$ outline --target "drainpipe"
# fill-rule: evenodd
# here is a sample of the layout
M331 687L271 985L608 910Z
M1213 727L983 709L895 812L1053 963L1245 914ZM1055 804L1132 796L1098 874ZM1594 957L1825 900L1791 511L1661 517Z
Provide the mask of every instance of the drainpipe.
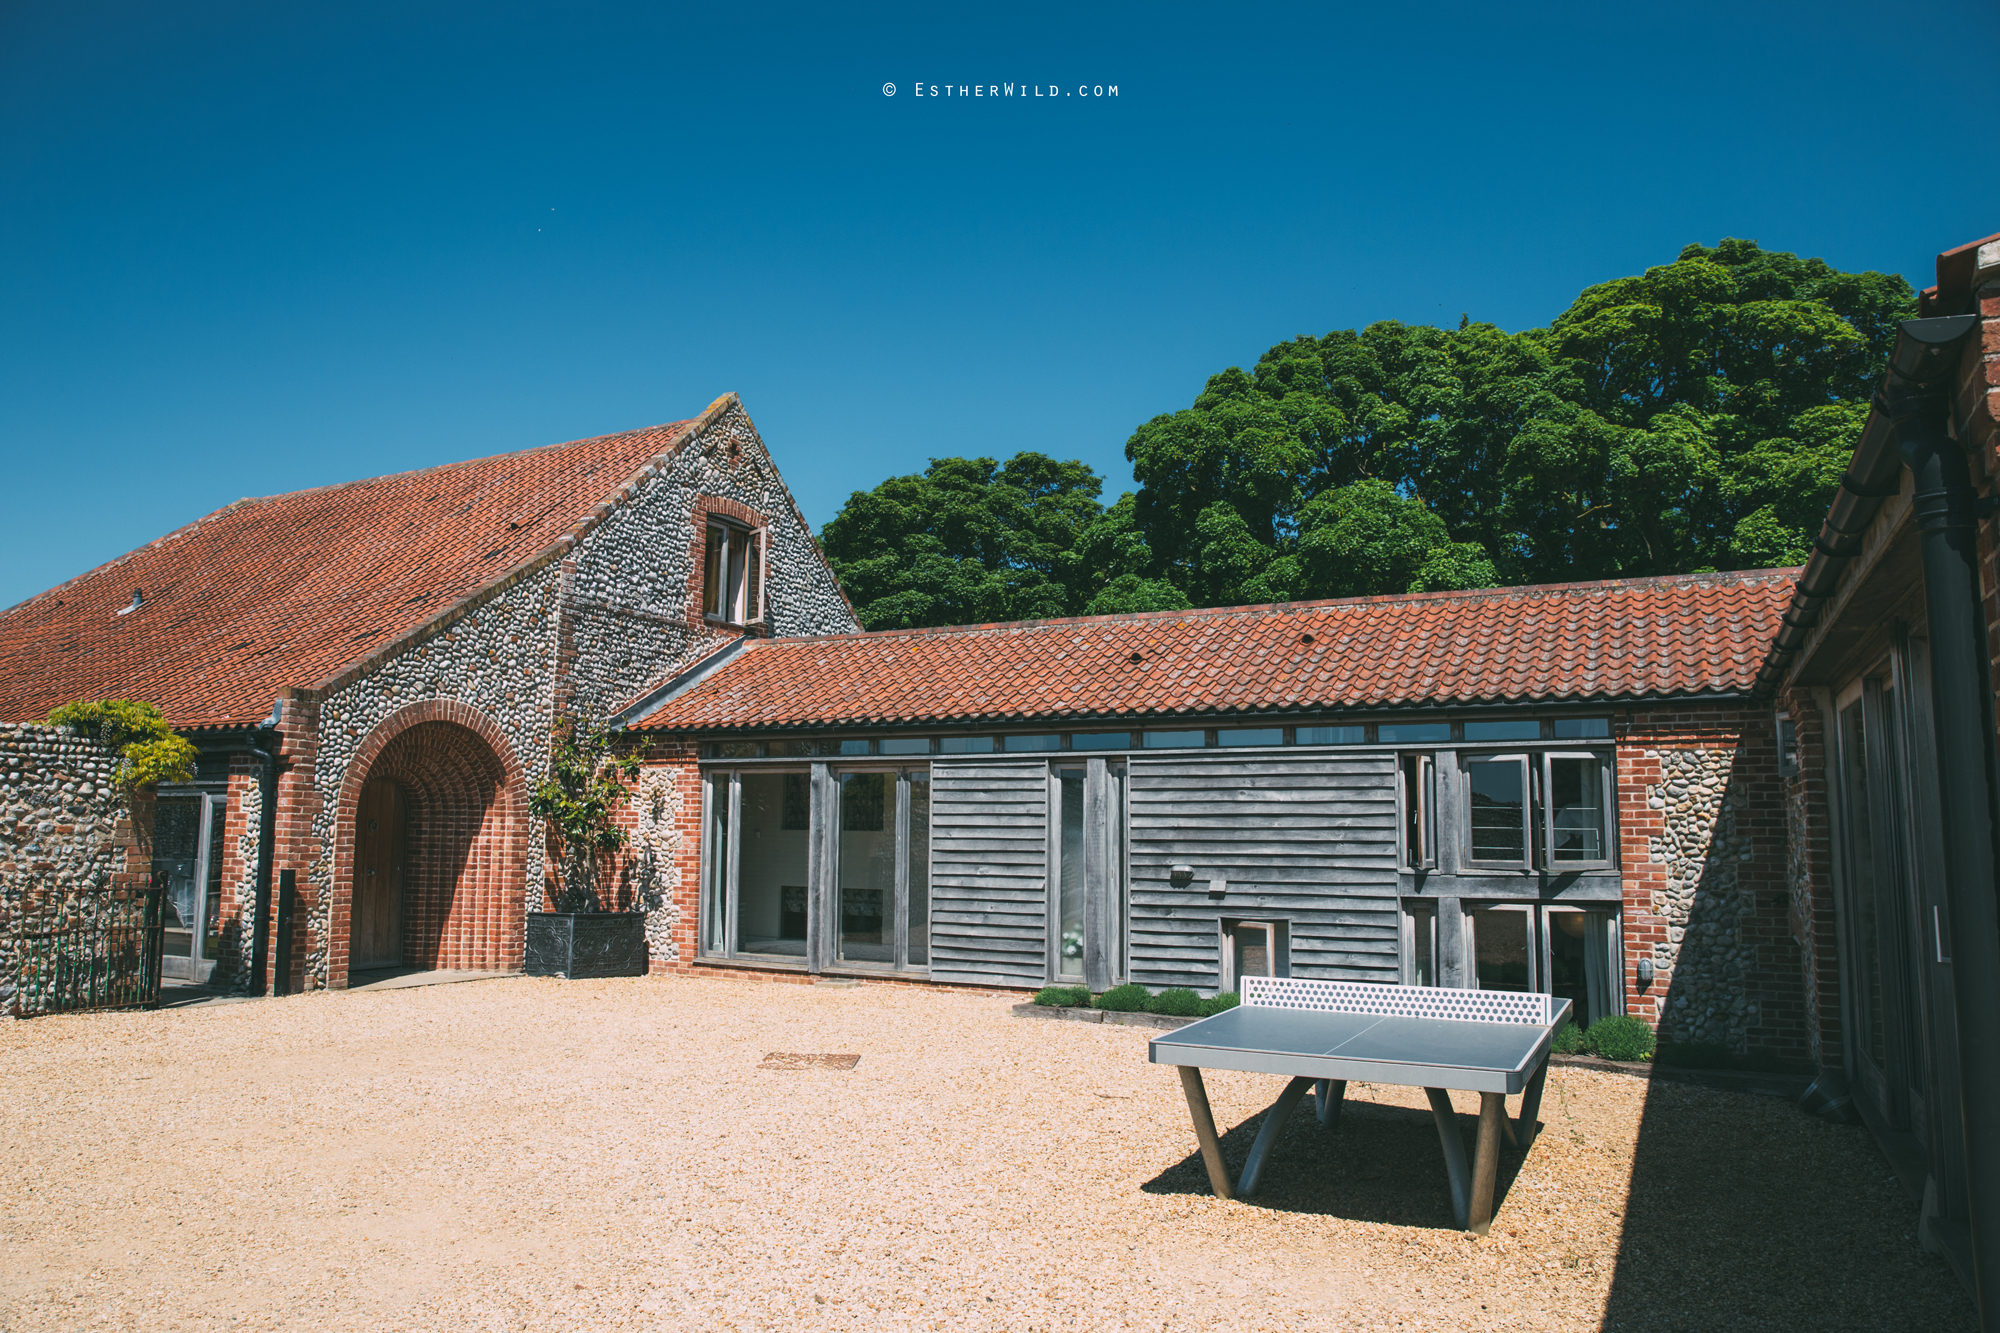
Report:
M269 751L252 745L246 749L262 761L258 870L256 883L257 931L252 950L252 995L270 994L275 988L267 982L268 949L272 933L272 894L275 833L277 768L276 751L282 744L282 737ZM265 728L251 735L261 739L263 734L274 731L281 713L281 701L276 704Z
M2000 1128L1993 1119L2000 1102L2000 898L1996 898L1995 741L1988 631L1980 594L1975 527L1978 504L1964 451L1947 431L1961 340L1976 326L1977 318L1955 317L1906 322L1902 341L1923 343L1928 354L1903 374L1892 373L1881 405L1893 423L1901 461L1912 471L1913 511L1921 552L1928 626L1952 983L1956 1010L1961 1107L1974 1283L1983 1330L2000 1330Z

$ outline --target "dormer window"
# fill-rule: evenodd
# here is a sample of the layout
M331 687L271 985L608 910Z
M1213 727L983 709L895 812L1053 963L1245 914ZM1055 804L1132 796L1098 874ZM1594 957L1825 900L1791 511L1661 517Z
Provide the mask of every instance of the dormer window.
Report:
M737 524L711 518L707 526L704 567L704 617L711 621L734 624L749 624L762 618L761 535Z

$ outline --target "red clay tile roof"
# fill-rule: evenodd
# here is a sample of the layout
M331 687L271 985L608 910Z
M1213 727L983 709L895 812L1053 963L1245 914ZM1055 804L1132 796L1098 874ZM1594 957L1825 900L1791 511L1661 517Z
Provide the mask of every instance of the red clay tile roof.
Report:
M56 705L80 698L129 697L154 701L179 728L246 725L266 718L284 688L312 688L550 551L558 539L677 441L685 422L234 504L0 614L0 721L38 720ZM143 606L123 616L136 588L143 592Z
M1797 569L1786 569L876 633L753 642L707 677L635 724L638 728L703 731L824 726L1174 717L1493 702L1602 701L1748 692L1790 597Z

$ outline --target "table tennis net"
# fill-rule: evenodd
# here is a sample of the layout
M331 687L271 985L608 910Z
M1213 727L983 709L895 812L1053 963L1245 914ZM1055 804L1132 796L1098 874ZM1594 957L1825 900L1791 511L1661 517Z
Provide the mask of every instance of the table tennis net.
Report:
M1350 1013L1477 1022L1545 1025L1551 1021L1552 997L1543 994L1410 986L1393 986L1299 978L1246 977L1240 982L1243 1006L1334 1013Z

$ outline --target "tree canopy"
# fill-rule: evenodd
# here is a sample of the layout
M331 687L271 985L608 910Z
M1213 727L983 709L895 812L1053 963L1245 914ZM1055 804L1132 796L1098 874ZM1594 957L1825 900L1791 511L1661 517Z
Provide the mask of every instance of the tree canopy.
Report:
M1900 320L1915 314L1913 291L1899 275L1839 272L1822 261L1727 240L1685 247L1675 262L1586 289L1550 326L1514 333L1463 318L1455 329L1385 322L1276 344L1249 371L1232 367L1212 377L1190 406L1145 422L1125 447L1139 488L1101 509L1101 480L1085 465L1025 452L1008 461L937 459L921 477L898 477L852 497L822 539L865 624L873 628L1763 567L1803 561L1856 439Z

